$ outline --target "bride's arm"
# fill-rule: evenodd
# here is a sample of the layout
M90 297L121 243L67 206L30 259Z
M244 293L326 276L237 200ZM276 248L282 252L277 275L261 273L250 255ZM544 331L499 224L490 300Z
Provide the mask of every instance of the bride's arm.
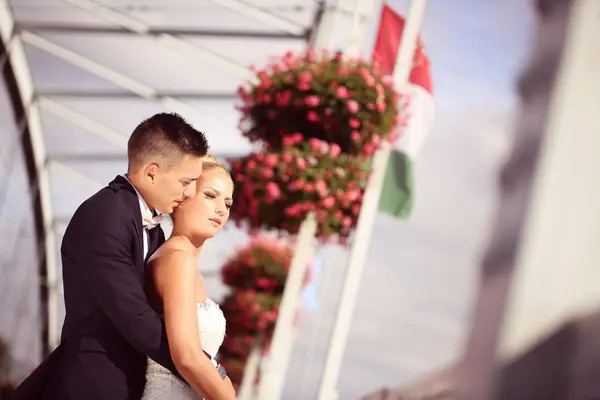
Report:
M203 352L200 341L197 312L195 287L197 274L195 257L183 251L174 250L170 253L156 260L154 272L158 290L162 297L164 310L166 330L171 356L176 367L183 378L197 391L210 400L226 400L235 399L235 394L222 378L212 363Z

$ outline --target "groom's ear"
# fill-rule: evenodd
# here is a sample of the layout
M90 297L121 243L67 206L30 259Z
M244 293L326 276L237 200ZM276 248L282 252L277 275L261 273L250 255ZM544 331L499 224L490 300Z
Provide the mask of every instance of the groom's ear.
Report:
M146 166L144 170L144 175L149 178L153 182L158 171L158 165L155 163L151 163Z

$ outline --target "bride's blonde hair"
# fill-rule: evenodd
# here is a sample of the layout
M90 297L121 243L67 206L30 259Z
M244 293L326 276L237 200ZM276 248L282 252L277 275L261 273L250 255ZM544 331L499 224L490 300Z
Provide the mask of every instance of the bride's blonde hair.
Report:
M212 154L207 154L203 156L202 157L203 167L203 171L207 171L211 170L215 168L219 168L226 172L230 177L231 179L231 176L228 170L220 163L218 161Z

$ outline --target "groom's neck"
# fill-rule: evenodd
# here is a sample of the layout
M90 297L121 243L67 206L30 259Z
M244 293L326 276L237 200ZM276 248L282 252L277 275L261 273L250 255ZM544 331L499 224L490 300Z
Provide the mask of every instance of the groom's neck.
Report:
M126 175L129 180L134 187L140 194L150 209L150 210L154 211L155 207L151 203L150 196L147 195L148 191L146 187L144 178L140 172L133 171L128 171Z

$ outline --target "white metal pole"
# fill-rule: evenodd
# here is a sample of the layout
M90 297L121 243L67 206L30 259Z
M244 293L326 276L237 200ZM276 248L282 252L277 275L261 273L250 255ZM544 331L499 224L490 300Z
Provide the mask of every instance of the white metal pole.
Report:
M306 254L301 255L314 246L316 227L315 215L311 213L301 226L297 236L297 240L294 254L281 303L275 329L268 354L262 362L263 369L259 383L258 398L268 400L279 399L283 390L289 358L293 344L291 340L293 328L293 316L298 306L299 298L307 267L312 254L308 255L306 262L300 264L297 260L302 260ZM335 20L335 15L325 10L315 35L312 39L312 45L316 48L323 48L329 43ZM306 223L310 219L311 223Z
M297 242L278 316L268 356L264 359L258 393L258 398L262 400L279 400L284 387L288 364L292 349L295 330L294 325L294 317L299 304L302 287L308 265L314 256L316 242L315 238L316 224L314 213L310 213L302 225L297 237ZM343 11L342 4L350 2L346 0L333 0L326 2L324 13L312 43L313 47L317 49L325 48L330 49L335 39L332 34L336 32L336 27ZM348 8L359 13L361 7ZM363 2L368 0L357 0Z
M366 28L370 20L374 10L373 6L375 2L371 0L357 0L352 22L352 29L350 33L348 42L344 51L345 55L353 57L359 56L364 47L364 43L366 38Z
M46 256L46 282L40 282L49 288L46 306L48 319L46 323L48 332L46 347L51 351L57 346L60 338L58 316L58 297L55 289L58 279L58 261L56 257L56 245L53 227L54 217L49 173L46 163L47 151L44 140L42 123L40 110L34 98L34 81L27 60L25 49L21 35L14 34L15 20L11 6L7 0L0 2L0 36L5 43L9 43L9 59L14 71L23 105L26 110L26 117L32 144L33 155L38 176L38 183L44 230L44 252Z
M254 400L254 396L255 382L256 377L260 363L261 358L260 351L260 341L252 349L245 366L243 375L239 390L237 394L237 400Z
M336 319L333 327L318 396L318 400L335 400L339 397L336 388L342 363L359 286L374 222L377 211L384 178L385 170L392 146L386 145L373 157L372 174L364 198L355 234L347 268ZM394 71L394 80L399 87L405 85L410 72L418 34L425 12L427 0L412 0L406 22Z
M278 316L268 356L263 363L264 369L261 373L258 398L262 400L276 400L280 399L285 381L288 363L292 348L292 344L294 316L300 299L300 295L308 265L311 260L316 242L315 236L317 225L314 213L311 212L303 222L300 229L299 239L294 252L281 302Z

